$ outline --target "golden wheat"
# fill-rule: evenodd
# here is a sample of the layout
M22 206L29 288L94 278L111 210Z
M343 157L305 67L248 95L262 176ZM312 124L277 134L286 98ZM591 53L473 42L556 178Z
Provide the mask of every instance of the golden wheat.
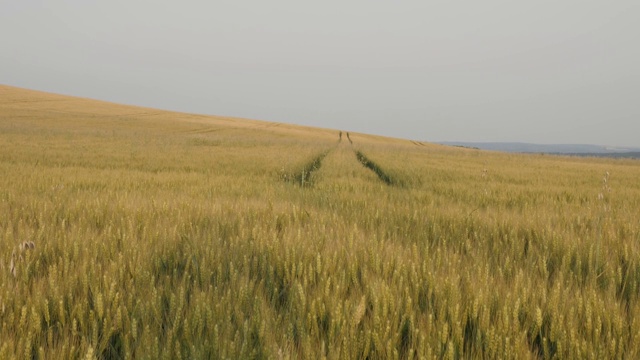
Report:
M640 167L637 161L499 154L359 134L237 119L165 112L104 103L0 86L0 199L0 358L68 359L73 358L371 358L635 358L640 356L640 226L636 218L640 208Z

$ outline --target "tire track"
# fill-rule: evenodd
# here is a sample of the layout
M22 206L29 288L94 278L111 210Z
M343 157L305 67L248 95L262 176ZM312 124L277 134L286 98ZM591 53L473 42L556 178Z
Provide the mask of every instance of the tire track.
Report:
M321 168L323 159L334 149L330 149L322 152L318 154L296 171L292 173L287 173L285 172L281 174L281 179L288 182L298 185L304 188L313 186L315 178L312 176Z
M333 151L338 147L342 140L342 132L340 132L338 142L334 147L317 154L309 161L303 165L301 169L292 173L282 172L280 178L286 182L296 184L304 188L313 186L315 180L314 175L322 166L323 160Z
M241 126L221 126L215 127L209 126L196 129L185 130L177 132L180 133L189 135L196 134L202 134L215 132L227 130L238 130L243 129L252 130L262 128L278 127L282 124L276 123L268 123L266 124L251 125Z
M356 157L361 164L366 168L372 171L377 175L380 180L386 184L392 186L396 186L401 184L390 175L376 163L368 158L365 154L360 151L355 151Z
M226 127L206 127L204 128L196 129L184 131L183 133L186 134L202 134L214 132L231 129L235 129L234 128Z
M403 186L404 184L391 175L381 167L377 163L373 161L368 157L360 150L353 149L353 150L358 161L361 165L375 173L381 181L390 186ZM347 136L352 146L353 146L353 142L350 137L350 133L347 133ZM412 142L415 144L417 142Z

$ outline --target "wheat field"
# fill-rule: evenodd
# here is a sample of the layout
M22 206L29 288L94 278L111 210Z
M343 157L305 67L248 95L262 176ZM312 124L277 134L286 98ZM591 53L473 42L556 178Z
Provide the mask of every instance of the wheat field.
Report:
M640 358L640 161L494 153L347 132L233 118L177 113L108 103L0 86L0 359L533 359L625 359Z

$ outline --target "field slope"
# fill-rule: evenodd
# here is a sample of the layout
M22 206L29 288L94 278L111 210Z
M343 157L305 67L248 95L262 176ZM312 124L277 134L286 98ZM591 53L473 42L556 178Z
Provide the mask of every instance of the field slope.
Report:
M639 358L640 347L640 161L505 154L276 123L161 111L0 86L0 358L65 359L91 357L106 359L311 358L347 359L420 358Z

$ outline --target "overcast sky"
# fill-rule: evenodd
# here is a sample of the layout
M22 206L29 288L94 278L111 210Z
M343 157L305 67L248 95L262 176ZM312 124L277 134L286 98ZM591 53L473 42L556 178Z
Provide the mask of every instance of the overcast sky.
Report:
M563 0L407 1L170 1L0 0L0 83L46 91L180 111L233 116L317 126L429 141L517 141L541 143L583 143L640 147L640 1Z

